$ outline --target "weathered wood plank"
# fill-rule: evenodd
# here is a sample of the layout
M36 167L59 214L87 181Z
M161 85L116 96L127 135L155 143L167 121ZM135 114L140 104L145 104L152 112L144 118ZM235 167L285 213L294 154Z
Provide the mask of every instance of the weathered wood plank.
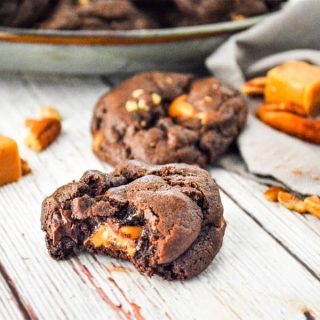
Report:
M0 280L0 313L1 319L5 319L3 320L10 319L23 319L24 314L22 310L19 309L19 301L14 295L5 279L1 273Z
M20 142L21 152L35 171L17 183L0 188L0 230L3 239L0 244L0 259L13 281L29 313L41 319L115 319L140 319L140 315L147 319L304 319L303 313L306 306L314 316L320 316L320 282L278 242L258 224L223 192L222 196L228 225L224 245L217 258L203 274L188 282L165 282L156 277L149 279L138 274L130 264L106 257L86 255L64 262L53 261L47 254L44 244L44 236L40 229L39 219L41 202L44 197L54 191L56 187L73 179L78 179L84 171L90 168L110 170L93 156L90 147L89 123L93 106L97 98L105 89L105 85L95 79L39 79L7 77L0 79L0 131L15 138ZM22 124L24 118L35 115L42 104L53 104L63 112L63 135L45 152L38 154L26 149L21 142L25 133ZM243 188L242 182L231 180L222 185L221 180L227 179L228 174L215 169L217 180L228 193ZM244 207L251 198L256 201L252 191L243 191L243 201L235 199ZM250 214L256 217L256 208L250 207ZM300 259L311 259L306 252ZM8 288L1 286L1 292L8 292ZM294 221L293 226L300 225L301 221ZM10 311L0 309L7 315ZM269 214L273 209L265 209ZM309 232L304 236L309 239Z
M267 188L251 180L245 179L237 174L226 171L222 169L214 169L212 172L221 188L231 197L259 223L268 232L299 260L305 264L308 269L315 274L318 279L320 279L320 220L311 215L302 215L288 210L279 204L269 202L263 197L263 193Z

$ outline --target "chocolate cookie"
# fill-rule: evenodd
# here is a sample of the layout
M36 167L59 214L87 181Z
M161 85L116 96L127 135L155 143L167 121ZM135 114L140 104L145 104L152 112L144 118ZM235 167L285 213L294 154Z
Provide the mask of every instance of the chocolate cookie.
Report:
M203 166L213 163L223 154L238 135L245 124L247 115L246 103L238 93L224 85L218 80L212 77L197 79L188 74L150 72L137 75L123 83L103 96L97 103L92 121L93 149L97 156L113 165L117 164L127 159L134 159L153 164L160 164L181 162Z
M232 16L234 16L241 15L246 17L251 16L259 15L268 12L268 9L267 4L265 0L238 0L235 5L233 11Z
M156 274L168 280L187 279L197 275L209 265L221 247L225 228L222 205L220 200L219 191L215 183L206 171L197 167L184 164L173 164L161 166L148 166L136 161L130 161L119 166L110 174L94 171L87 171L78 182L73 182L60 188L42 202L41 228L46 232L46 242L49 253L55 259L67 259L82 251L104 254L117 258L128 260L141 272L149 276Z
M198 24L209 23L220 21L227 20L228 16L235 4L235 0L174 0L179 10L187 16L191 21L198 22Z
M78 1L71 2L68 0L60 0L59 4L55 8L50 17L41 23L38 27L44 29L65 29L74 30L78 29L91 30L117 30L140 29L156 28L157 24L150 18L142 12L133 6L129 0L92 0L87 3L89 4L82 4Z
M16 27L30 27L48 29L87 30L119 30L142 29L170 27L205 24L228 20L246 16L256 15L277 9L284 0L156 0L39 0L3 0L0 4L0 25Z
M57 0L0 0L0 25L4 26L17 27L29 27L33 25L37 21L45 15L57 2Z
M173 19L175 25L194 25L212 23L222 21L232 20L240 16L243 18L263 14L276 9L287 0L173 0L175 3L180 14L180 19L176 13L176 19ZM171 16L173 11L171 10L169 14L169 18Z

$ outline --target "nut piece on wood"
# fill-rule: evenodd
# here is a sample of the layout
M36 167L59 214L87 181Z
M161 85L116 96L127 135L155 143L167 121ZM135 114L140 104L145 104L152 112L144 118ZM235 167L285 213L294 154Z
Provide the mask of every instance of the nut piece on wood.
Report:
M60 112L56 109L52 107L48 106L40 109L40 116L43 120L43 118L55 119L59 121L63 120L62 119Z
M277 186L273 186L264 192L264 197L268 200L272 202L280 202L284 206L290 210L293 210L299 213L309 213L315 216L320 219L320 198L315 195L308 197L303 200L292 194L286 191L282 188Z
M309 197L308 197L304 199L304 201L307 211L313 215L320 219L320 199L318 196L314 195Z
M273 186L264 192L264 197L268 200L272 202L278 202L278 195L280 191L286 191L282 188L277 186Z
M296 196L287 192L281 191L278 194L278 201L284 206L290 210L293 210L299 213L304 213L307 211L306 208L304 201L303 201Z
M21 161L21 166L22 176L28 175L28 174L32 173L32 169L29 166L27 162L28 161L26 161L22 159L20 159Z
M30 132L27 137L25 141L28 147L32 149L37 152L39 152L47 148L50 144L54 142L59 135L61 131L61 122L55 119L49 118L38 120L36 120L30 128Z

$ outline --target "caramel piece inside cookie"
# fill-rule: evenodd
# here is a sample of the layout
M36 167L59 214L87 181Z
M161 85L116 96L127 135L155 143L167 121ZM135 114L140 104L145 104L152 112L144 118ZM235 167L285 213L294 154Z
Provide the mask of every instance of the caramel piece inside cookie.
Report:
M135 253L136 249L136 240L140 238L142 231L142 227L134 226L124 226L119 228L118 231L114 231L111 226L107 222L98 227L90 237L85 242L90 242L97 248L103 247L112 249L122 251L131 256Z

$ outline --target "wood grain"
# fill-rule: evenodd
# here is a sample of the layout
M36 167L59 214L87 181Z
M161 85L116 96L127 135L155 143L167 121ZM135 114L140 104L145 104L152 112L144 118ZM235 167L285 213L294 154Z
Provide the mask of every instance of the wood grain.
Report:
M238 175L221 169L213 169L212 173L216 179L220 187L227 192L229 196L233 198L237 203L255 219L266 232L270 234L285 248L294 256L306 265L310 271L319 281L320 277L320 220L311 215L302 215L291 211L276 203L270 203L263 197L263 193L266 189L266 186L260 185L254 181L245 179Z
M110 170L111 168L101 163L90 151L91 140L89 126L93 106L98 97L108 88L97 78L71 79L32 77L22 75L18 77L8 76L0 78L0 133L17 139L23 157L27 159L34 173L0 189L0 230L1 234L0 251L0 260L18 293L22 306L30 319L229 319L306 319L303 313L306 307L314 317L320 317L320 281L314 276L319 274L319 222L309 218L298 217L265 201L260 197L264 187L220 169L213 169L213 174L222 188L222 198L228 225L223 247L216 259L205 272L193 280L184 282L166 282L156 277L150 279L139 274L130 264L106 257L84 254L68 261L60 262L53 261L47 254L39 221L41 201L60 185L79 178L86 169ZM25 135L23 119L37 114L40 106L49 104L57 107L63 114L63 135L43 153L37 154L27 149L22 142ZM14 301L12 290L5 279L1 277L0 288L0 319L17 319L25 316Z

